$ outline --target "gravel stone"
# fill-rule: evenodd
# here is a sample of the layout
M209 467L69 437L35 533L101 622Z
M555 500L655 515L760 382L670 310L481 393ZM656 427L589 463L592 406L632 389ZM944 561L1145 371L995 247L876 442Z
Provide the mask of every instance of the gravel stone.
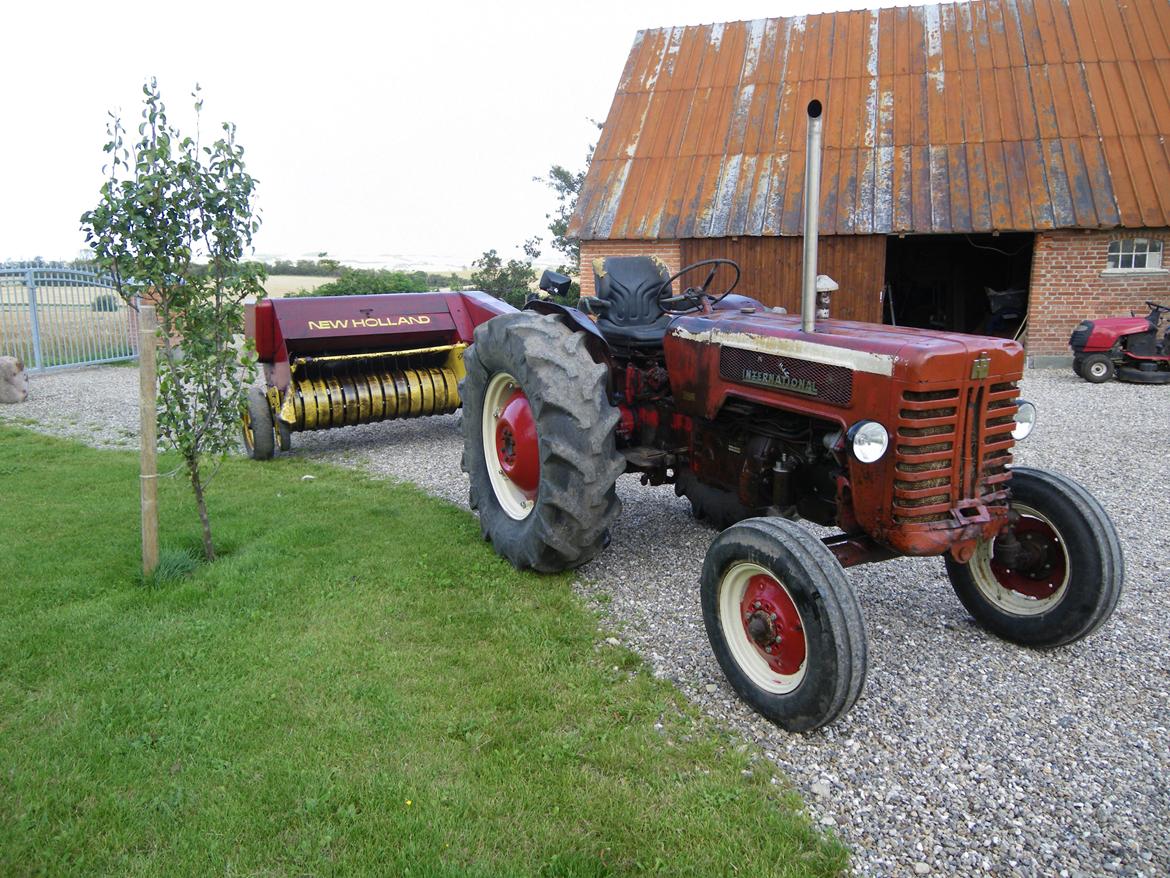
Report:
M1170 388L1112 383L1091 386L1066 370L1035 370L1024 376L1022 393L1040 408L1037 430L1017 448L1017 463L1060 471L1089 488L1114 519L1122 539L1128 577L1113 619L1085 641L1050 651L1029 650L999 641L976 626L953 595L939 558L903 559L848 570L865 615L871 657L866 688L856 707L837 724L807 735L786 734L745 707L727 685L708 647L696 588L704 554L716 532L692 519L687 501L675 497L671 487L647 488L628 475L618 482L624 509L609 548L579 572L577 590L602 617L606 632L643 656L655 675L670 680L711 718L763 752L803 795L812 818L853 848L852 871L861 876L920 874L977 875L1123 875L1146 878L1170 873L1170 646L1165 627L1170 614L1170 453ZM414 482L435 496L466 506L457 415L293 435L293 456L354 466L377 476ZM129 368L98 367L33 376L27 403L0 407L0 419L103 447L134 447L137 434L137 373Z

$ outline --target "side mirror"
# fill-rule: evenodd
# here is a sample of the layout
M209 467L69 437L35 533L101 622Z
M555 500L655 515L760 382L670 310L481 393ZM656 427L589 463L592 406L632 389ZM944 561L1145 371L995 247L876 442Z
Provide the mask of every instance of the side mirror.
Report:
M562 297L568 294L571 286L571 279L565 275L549 270L545 270L540 278L539 287L542 291Z

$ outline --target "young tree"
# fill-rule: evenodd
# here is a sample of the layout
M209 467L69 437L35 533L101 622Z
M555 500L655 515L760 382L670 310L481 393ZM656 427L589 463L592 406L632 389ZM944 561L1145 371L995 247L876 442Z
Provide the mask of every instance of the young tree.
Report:
M512 259L505 263L494 248L486 252L472 263L473 271L470 281L472 288L487 292L518 307L523 305L532 285L537 278L532 262L540 256L540 238L531 238L523 244L526 260Z
M551 246L565 256L568 262L559 269L566 274L578 275L580 266L580 239L568 237L568 227L576 209L577 201L592 159L596 144L589 146L583 168L575 172L559 165L553 165L545 177L534 177L534 181L545 183L558 196L555 212L545 215L549 221L548 228L552 235ZM601 130L602 124L590 119Z
M198 509L206 559L216 558L205 494L210 477L203 468L206 456L224 454L236 445L240 419L246 404L246 387L255 359L249 344L242 351L233 344L233 335L242 331L245 298L263 296L264 267L244 260L260 223L252 207L256 182L246 171L233 124L223 123L221 137L207 147L200 142L198 121L202 106L199 88L195 89L196 137L183 136L168 120L157 82L153 78L144 85L144 105L136 143L128 144L120 116L111 112L105 151L111 157L97 206L81 216L82 228L100 266L112 274L117 290L131 306L139 294L156 305L161 335L158 421L161 435L182 457Z
M545 178L534 178L544 183L557 194L557 206L554 212L545 216L549 221L548 228L552 235L550 243L553 248L563 254L567 261L564 267L575 273L579 270L580 254L580 240L568 236L569 223L576 208L577 199L588 168L588 159L585 168L574 173L559 165L553 165Z

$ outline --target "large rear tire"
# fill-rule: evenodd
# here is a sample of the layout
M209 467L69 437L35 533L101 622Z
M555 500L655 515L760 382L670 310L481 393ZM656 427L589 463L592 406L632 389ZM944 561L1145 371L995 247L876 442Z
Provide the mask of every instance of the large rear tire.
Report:
M1122 551L1114 525L1097 500L1075 481L1051 472L1017 467L1011 472L1011 507L1021 517L1014 528L1017 540L1026 545L1029 557L1013 569L994 557L995 539L980 542L970 562L961 565L948 555L945 559L948 576L960 601L977 621L1000 638L1026 646L1048 648L1070 643L1089 635L1110 617L1120 597L1125 573Z
M272 412L263 388L251 387L247 394L247 406L243 421L243 435L245 448L251 458L258 460L268 460L274 456L276 436Z
M464 353L466 376L460 387L464 441L463 468L470 478L470 507L478 512L484 538L516 567L551 573L579 566L596 556L608 542L608 529L621 512L615 484L626 464L616 449L615 430L620 416L606 397L607 369L590 358L583 334L572 332L554 317L520 312L498 316L476 328L473 345Z
M861 608L838 561L823 543L796 523L781 518L752 518L727 528L714 540L705 558L701 583L701 600L704 622L714 654L729 682L742 699L764 717L790 731L806 732L833 722L853 706L863 687L867 664L867 646Z

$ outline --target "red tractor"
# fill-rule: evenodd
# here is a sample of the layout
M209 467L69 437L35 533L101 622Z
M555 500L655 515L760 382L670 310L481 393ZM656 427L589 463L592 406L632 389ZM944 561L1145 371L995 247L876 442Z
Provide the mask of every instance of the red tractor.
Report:
M1009 340L833 320L815 309L820 104L809 104L809 168L805 186L805 279L802 317L789 316L733 292L740 270L729 260L706 260L672 275L653 257L612 257L596 262L597 296L582 302L593 315L546 300L478 325L464 357L463 405L464 467L485 538L517 567L551 572L576 567L602 552L622 510L614 485L623 473L639 473L643 484L672 483L698 515L723 528L706 555L701 581L701 610L715 656L734 689L758 712L790 731L814 730L844 714L860 695L866 672L866 638L861 610L843 568L905 555L941 555L962 604L990 631L1014 642L1043 649L1086 637L1111 615L1123 585L1123 560L1114 526L1098 502L1080 485L1054 472L1011 467L1013 446L1034 424L1035 408L1017 397L1025 357L1019 344ZM839 531L823 540L795 521L798 517ZM697 279L676 294L673 284L686 275Z
M1131 316L1082 321L1074 330L1069 341L1074 357L1073 367L1076 374L1091 383L1104 383L1115 376L1124 381L1147 384L1170 384L1170 319L1163 332L1161 324L1163 316L1170 313L1170 307L1147 301L1150 312L1146 317Z

